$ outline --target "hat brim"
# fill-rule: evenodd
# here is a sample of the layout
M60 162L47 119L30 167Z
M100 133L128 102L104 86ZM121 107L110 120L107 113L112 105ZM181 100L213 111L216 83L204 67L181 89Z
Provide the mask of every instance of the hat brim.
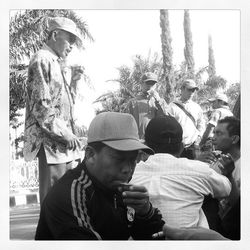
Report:
M81 42L83 42L83 40L81 36L78 32L75 32L71 30L62 29L65 30L70 33L74 35L76 38L77 39Z
M155 79L146 79L148 80L144 80L144 82L149 82L149 81L157 83L158 81Z
M192 87L186 86L186 88L191 89L199 90L199 88L197 87Z
M123 151L128 151L141 150L151 155L154 154L154 151L150 148L145 145L139 141L134 139L125 139L121 140L107 141L103 141L101 142L108 146L116 150Z

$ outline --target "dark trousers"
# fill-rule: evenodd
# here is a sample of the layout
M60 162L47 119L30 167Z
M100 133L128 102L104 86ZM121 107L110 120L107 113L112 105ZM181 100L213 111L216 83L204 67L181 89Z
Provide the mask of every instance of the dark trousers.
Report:
M216 198L212 198L212 196L210 195L205 197L202 208L207 218L207 219L209 226L210 229L217 231L219 230L220 218L218 214L219 210L219 202Z
M241 232L240 227L241 229L241 217L240 212L241 208L240 201L240 197L239 197L236 203L230 210L226 215L221 221L220 224L219 233L220 233L225 237L226 237L232 240L240 240L241 236L240 237Z
M39 188L40 204L41 204L49 190L64 174L66 171L72 168L72 160L71 162L56 164L47 164L47 161L45 153L44 148L42 145L37 155L38 157L39 178Z

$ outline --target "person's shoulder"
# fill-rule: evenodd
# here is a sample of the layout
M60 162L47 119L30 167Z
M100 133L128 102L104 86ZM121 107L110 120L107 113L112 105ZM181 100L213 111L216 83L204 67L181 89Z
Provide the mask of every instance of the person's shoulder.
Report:
M38 62L48 62L52 60L54 56L50 50L46 49L46 47L43 47L37 51L32 57L30 61L30 64Z
M201 107L196 101L190 100L189 99L189 103L194 106L198 108L202 108Z
M51 203L54 199L58 202L64 202L64 200L72 199L71 198L71 192L74 185L81 177L82 173L82 169L78 167L76 167L76 168L68 170L57 182L51 189L47 196Z
M210 168L208 164L208 163L203 162L198 160L193 160L185 158L178 158L180 162L181 162L185 165L191 170L196 170L194 171L198 174L202 174L202 175L206 174L210 172Z
M179 100L175 100L173 101L168 104L169 109L170 108L176 108L177 107L176 103L182 104L181 103Z

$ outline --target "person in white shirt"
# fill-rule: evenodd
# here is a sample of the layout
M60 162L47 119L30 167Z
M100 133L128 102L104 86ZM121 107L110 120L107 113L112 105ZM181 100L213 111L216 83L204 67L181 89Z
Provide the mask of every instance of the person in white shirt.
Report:
M214 127L216 127L219 120L220 120L226 117L233 116L234 116L230 109L228 105L228 99L226 95L222 93L218 93L214 98L209 99L210 102L212 102L213 111L209 120L207 126L200 143L200 145L201 149L203 145L205 145L206 142L210 137L212 140Z
M231 190L231 185L229 180L224 176L217 173L206 163L200 161L183 158L179 158L183 148L182 137L183 131L181 125L172 116L164 116L153 118L149 123L145 132L145 143L155 151L155 154L151 156L144 162L142 161L137 164L133 177L130 183L145 186L148 190L151 203L161 211L164 220L168 225L176 227L191 227L200 226L208 228L208 224L205 216L201 208L205 196L210 194L214 197L220 198L227 197Z
M185 157L191 159L195 159L195 151L199 144L202 136L205 129L205 121L202 110L199 104L198 104L192 100L195 92L198 88L195 82L191 79L188 79L183 82L181 89L181 96L179 100L170 103L167 109L167 113L168 113L172 116L179 122L182 127L183 131L183 139L184 149L182 153L181 157Z

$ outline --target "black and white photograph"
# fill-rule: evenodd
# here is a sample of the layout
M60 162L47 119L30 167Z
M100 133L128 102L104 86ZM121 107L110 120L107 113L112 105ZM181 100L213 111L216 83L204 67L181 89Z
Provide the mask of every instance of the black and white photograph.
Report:
M3 184L5 203L3 214L7 240L6 249L57 249L61 248L86 249L109 249L113 247L140 249L208 249L212 248L247 249L249 209L247 196L249 171L247 171L247 134L245 130L247 106L247 74L246 55L250 51L244 47L249 39L246 29L246 11L238 7L198 8L182 6L173 8L166 5L148 8L96 8L65 7L58 4L56 8L25 8L12 6L5 12L8 24L8 61L8 71L5 92L7 96L8 108L4 112L8 125L3 134L8 140L3 153L5 173ZM88 242L104 241L103 245L92 245ZM245 133L241 141L241 129Z

